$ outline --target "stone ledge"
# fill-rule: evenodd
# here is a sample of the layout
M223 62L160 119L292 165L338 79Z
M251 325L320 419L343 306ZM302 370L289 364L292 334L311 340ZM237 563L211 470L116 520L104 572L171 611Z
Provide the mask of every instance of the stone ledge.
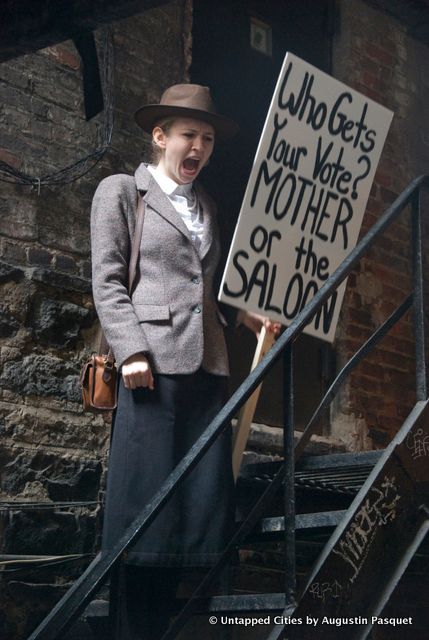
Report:
M36 268L31 272L31 279L34 281L49 285L60 289L64 289L81 293L91 293L92 290L91 285L91 281L77 276L73 276L48 269Z
M283 454L283 432L281 428L256 423L252 423L246 450L243 457L243 463L248 464L256 462L271 462L282 458ZM317 435L313 435L306 449L305 455L323 455L333 453L343 453L347 451L345 445L336 439ZM294 437L296 443L303 432L295 431Z

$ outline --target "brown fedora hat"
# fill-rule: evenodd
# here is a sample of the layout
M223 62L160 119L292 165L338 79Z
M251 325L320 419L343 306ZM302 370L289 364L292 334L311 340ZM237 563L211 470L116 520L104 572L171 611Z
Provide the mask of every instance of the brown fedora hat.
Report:
M217 135L224 140L234 136L238 131L239 127L233 120L217 113L208 87L195 84L178 84L170 87L164 91L159 104L146 105L137 110L135 114L135 119L138 125L145 131L150 134L158 120L168 117L186 117L200 119L212 125Z

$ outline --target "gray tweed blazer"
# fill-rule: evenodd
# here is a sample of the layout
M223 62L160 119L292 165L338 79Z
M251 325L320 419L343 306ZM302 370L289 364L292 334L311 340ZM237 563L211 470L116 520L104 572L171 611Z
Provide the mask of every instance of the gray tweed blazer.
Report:
M228 362L223 330L223 319L218 309L213 289L213 280L218 263L220 251L217 230L215 205L200 186L196 186L204 218L204 233L201 247L198 253L180 216L145 166L141 163L134 176L122 174L110 176L101 182L94 196L91 215L93 290L94 300L101 324L119 367L131 355L142 351L147 355L155 372L169 374L189 374L202 367L211 374L228 375ZM135 285L130 299L127 290L128 265L138 197L137 190L146 192L144 197L146 208L141 247Z

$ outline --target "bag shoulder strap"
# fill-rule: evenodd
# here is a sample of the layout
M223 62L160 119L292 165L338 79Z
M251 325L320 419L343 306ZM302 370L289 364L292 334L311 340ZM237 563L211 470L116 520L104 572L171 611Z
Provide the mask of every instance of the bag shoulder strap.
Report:
M132 241L131 255L130 257L128 277L128 293L131 294L133 286L135 280L137 263L140 250L143 227L145 212L145 203L140 192L138 192L138 204L136 216L136 224L134 234Z

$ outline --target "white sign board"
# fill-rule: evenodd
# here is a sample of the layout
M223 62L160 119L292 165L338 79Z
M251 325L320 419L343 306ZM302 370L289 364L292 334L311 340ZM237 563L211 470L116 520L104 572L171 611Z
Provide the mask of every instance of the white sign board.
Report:
M233 306L262 314L287 325L311 299L356 244L365 208L381 152L393 115L390 111L291 54L287 52L266 120L246 191L223 278L218 299ZM346 282L325 303L305 330L308 334L333 342Z

